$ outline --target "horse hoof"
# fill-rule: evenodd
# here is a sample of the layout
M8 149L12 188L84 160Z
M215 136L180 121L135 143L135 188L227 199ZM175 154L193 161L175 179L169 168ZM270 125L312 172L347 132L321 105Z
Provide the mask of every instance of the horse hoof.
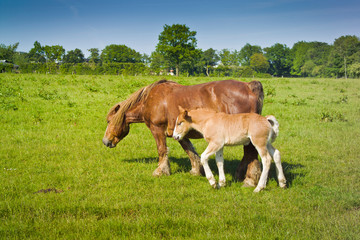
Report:
M282 188L285 189L286 187L286 180L284 181L279 181L279 185L281 189Z
M258 187L257 186L253 192L256 193L260 192L262 190Z
M155 177L159 177L165 175L165 176L169 176L171 174L169 170L158 168L156 169L155 169L152 175Z
M194 169L194 168L190 170L190 174L194 176L201 176L202 175L199 169Z
M222 188L220 187L225 187L226 186L226 182L224 181L219 181L219 187Z
M246 178L243 182L243 184L244 182L243 187L256 187L256 185L254 181L250 178Z

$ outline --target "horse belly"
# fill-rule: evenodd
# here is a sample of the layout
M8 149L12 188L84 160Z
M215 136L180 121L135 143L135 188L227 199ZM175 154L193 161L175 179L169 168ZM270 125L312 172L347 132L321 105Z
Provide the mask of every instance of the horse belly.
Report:
M251 142L250 141L249 137L246 136L242 134L241 135L233 136L229 136L229 137L225 139L225 145L229 146L242 145L247 145Z

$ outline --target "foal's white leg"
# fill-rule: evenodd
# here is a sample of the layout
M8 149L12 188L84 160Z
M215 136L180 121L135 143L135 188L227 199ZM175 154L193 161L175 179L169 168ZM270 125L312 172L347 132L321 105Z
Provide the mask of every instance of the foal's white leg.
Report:
M265 188L271 163L271 157L266 147L260 148L256 147L261 158L262 162L263 168L258 185L257 186L254 191L254 192L258 192Z
M224 187L226 184L226 182L224 170L224 163L223 152L223 148L222 148L217 152L216 153L216 161L219 173L219 185L220 187Z
M285 188L286 186L286 179L284 175L283 170L281 163L280 151L275 148L269 143L267 147L269 152L271 156L274 160L276 167L276 171L279 183L279 185L281 188Z
M203 166L205 173L206 177L209 181L210 185L214 188L217 188L216 180L215 179L208 164L208 158L212 155L216 153L219 149L220 148L218 145L210 143L206 149L201 155L201 162Z

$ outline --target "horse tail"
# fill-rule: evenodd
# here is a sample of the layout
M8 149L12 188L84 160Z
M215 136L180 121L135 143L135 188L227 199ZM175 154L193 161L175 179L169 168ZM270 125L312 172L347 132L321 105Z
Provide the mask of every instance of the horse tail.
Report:
M266 116L267 121L268 120L271 125L271 132L269 137L271 142L274 142L277 137L279 133L279 124L275 117L271 115L267 115L269 116Z
M248 85L251 91L256 95L257 99L256 113L261 114L263 105L264 97L263 87L260 81L252 81L248 83Z

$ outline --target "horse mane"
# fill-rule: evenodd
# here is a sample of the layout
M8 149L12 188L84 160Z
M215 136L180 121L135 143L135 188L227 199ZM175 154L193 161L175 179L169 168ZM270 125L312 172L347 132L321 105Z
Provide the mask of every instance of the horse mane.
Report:
M115 112L116 112L114 116L112 120L113 121L115 125L122 124L123 124L125 117L125 113L136 104L140 102L141 101L146 100L151 90L156 86L160 84L168 82L172 82L173 81L164 80L160 80L151 84L140 89L132 94L125 100L117 104L111 108L108 114L108 117ZM117 111L116 110L116 108L120 108Z

